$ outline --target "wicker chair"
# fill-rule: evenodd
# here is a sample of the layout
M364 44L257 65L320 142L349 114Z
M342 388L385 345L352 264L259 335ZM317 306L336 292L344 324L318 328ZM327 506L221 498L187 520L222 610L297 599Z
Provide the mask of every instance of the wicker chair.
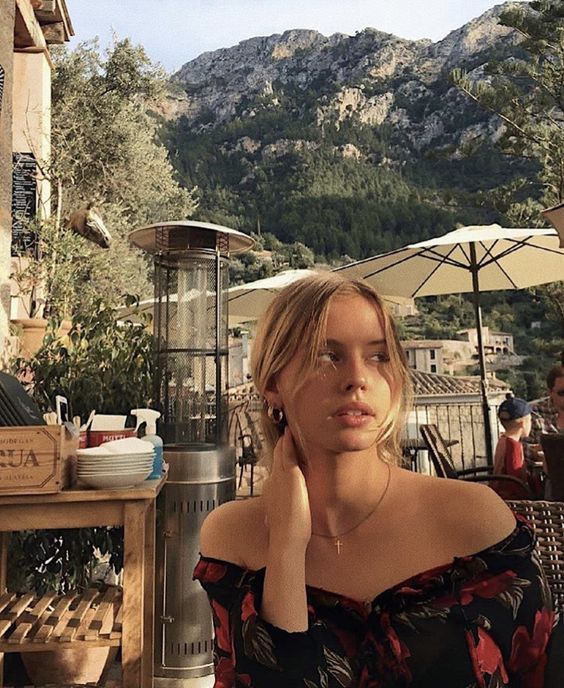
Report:
M534 526L537 537L536 548L541 560L553 596L555 611L564 611L564 502L535 500L510 500L506 502L513 511L527 518Z
M560 612L560 621L554 629L547 650L548 659L545 675L544 688L562 688L564 684L564 601L564 503L556 501L507 500L507 503L513 511L525 517L534 526L537 538L536 546L552 595L555 612Z

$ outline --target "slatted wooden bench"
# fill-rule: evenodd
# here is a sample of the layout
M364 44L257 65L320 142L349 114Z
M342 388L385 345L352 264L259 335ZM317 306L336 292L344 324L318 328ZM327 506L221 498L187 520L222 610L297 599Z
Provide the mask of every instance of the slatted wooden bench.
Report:
M100 647L117 646L121 645L122 623L121 590L111 587L102 592L95 589L87 589L84 593L59 596L51 593L44 595L5 593L0 596L0 653L44 651L56 648L63 649L80 646L89 647ZM112 616L114 620L110 631L102 630Z

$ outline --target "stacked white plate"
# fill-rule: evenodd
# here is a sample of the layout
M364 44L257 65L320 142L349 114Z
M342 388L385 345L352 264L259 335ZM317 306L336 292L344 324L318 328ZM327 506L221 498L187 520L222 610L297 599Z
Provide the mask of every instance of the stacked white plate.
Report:
M112 489L132 487L142 482L151 474L153 466L154 450L151 444L136 438L125 438L104 443L96 447L77 450L77 477L80 482L90 487L101 489Z

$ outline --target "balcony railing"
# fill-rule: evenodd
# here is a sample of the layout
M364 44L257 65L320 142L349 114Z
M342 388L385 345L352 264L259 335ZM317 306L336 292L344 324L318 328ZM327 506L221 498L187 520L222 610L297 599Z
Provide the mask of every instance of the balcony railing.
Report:
M453 460L457 469L462 469L486 465L487 459L484 418L481 404L476 402L444 403L417 403L417 398L415 405L409 416L403 437L409 440L417 441L420 445L415 457L415 467L422 472L432 472L419 430L420 424L436 424L444 438L454 442L450 449ZM253 431L260 434L259 425L259 418L262 402L250 384L246 389L230 395L230 428L229 439L231 444L237 448L238 439L236 435L241 433L240 427L248 429L250 425L254 425ZM495 444L497 438L497 406L490 404L490 415Z

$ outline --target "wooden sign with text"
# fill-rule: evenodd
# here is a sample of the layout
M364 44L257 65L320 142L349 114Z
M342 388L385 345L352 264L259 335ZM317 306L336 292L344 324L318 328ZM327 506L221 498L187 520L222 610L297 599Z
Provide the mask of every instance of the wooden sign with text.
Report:
M71 438L64 426L52 425L54 426L25 426L0 428L0 495L19 494L42 494L55 493L72 485L78 445L78 438Z

